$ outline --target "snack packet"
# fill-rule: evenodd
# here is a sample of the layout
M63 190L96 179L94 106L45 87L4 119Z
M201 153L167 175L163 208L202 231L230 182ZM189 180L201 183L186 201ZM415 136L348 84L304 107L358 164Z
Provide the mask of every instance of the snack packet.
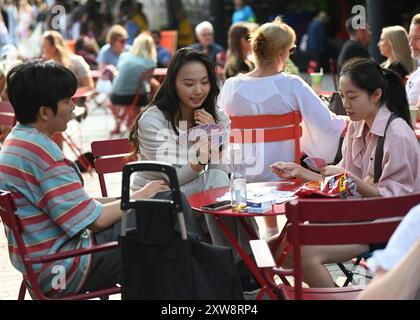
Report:
M315 194L328 197L336 197L347 198L348 196L352 196L356 194L356 185L354 180L346 173L342 173L333 176L325 177L323 179L306 183L297 190L296 194L298 197L302 197L310 195Z

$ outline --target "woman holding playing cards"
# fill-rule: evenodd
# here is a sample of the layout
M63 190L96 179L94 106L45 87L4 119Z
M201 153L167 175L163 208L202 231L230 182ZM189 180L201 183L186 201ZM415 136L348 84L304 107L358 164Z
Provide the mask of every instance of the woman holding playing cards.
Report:
M355 58L348 61L342 68L339 85L344 107L351 120L342 148L343 160L336 166L325 166L320 169L320 175L293 163L278 162L273 167L273 172L284 178L296 177L306 181L318 180L325 176L348 172L355 182L357 191L362 197L388 197L404 195L420 192L420 147L415 134L411 126L409 108L403 84L400 78L395 72L381 68L378 64L371 60L363 58ZM324 264L345 262L361 254L385 247L385 243L380 246L357 245L335 246L305 246L302 254L304 275L309 286L314 287L332 287L336 285ZM379 137L385 137L383 147L383 157L381 163L381 174L375 178L375 157Z
M230 185L226 168L221 159L223 144L219 138L223 135L227 139L230 129L230 120L224 111L216 106L216 100L219 93L215 66L208 56L191 48L184 48L177 51L168 68L167 74L159 90L149 105L148 109L139 116L130 133L130 140L136 147L139 159L169 162L176 168L182 192L187 196L206 190ZM225 221L244 248L251 252L248 242L249 238L236 219L226 217ZM206 220L213 243L220 245L229 245L228 241L219 230L212 216L205 215ZM137 173L134 180L133 189L137 189L145 185L148 181L162 179L161 174Z

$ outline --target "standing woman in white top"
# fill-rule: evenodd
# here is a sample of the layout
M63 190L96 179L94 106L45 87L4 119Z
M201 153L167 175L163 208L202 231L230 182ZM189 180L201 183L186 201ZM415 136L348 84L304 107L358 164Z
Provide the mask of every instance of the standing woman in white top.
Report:
M294 30L279 18L273 22L264 24L251 34L251 44L255 58L256 68L247 74L241 74L226 81L222 89L220 104L229 115L283 114L298 111L302 114L303 135L300 141L302 151L309 156L323 158L328 162L332 162L337 152L340 137L345 125L345 120L340 119L327 108L313 90L299 77L283 73L283 69L290 55L294 52L296 36ZM271 171L270 165L280 157L286 161L294 161L294 141L286 141L254 144L252 151L253 155L247 155L247 182L277 181L278 177ZM275 220L267 226L268 235L277 231Z
M147 110L140 114L130 133L130 142L135 146L140 160L155 160L171 163L176 169L181 190L187 197L196 193L213 188L228 186L229 180L224 166L219 158L219 148L213 148L210 152L206 140L195 143L182 138L183 133L188 129L198 125L218 123L229 133L230 129L230 120L224 111L216 106L216 100L219 93L215 65L206 54L190 48L184 48L177 51L168 68L167 74L161 85L160 89L152 100ZM223 219L245 250L250 254L249 239L246 233L236 219L230 217ZM212 216L205 215L206 220L213 243L219 245L229 245L228 241L220 231ZM139 172L135 176L133 190L145 186L149 181L162 179L162 175ZM255 220L250 221L256 227ZM238 263L240 257L236 256Z

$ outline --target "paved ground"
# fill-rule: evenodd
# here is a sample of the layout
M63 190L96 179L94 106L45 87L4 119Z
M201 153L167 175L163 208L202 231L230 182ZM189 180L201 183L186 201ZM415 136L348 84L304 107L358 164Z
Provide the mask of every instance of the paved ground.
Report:
M70 124L68 130L76 143L83 146L82 148L84 152L90 151L90 142L97 140L105 140L109 138L109 132L114 126L114 121L109 111L105 108L97 107L90 103L88 117L80 123L75 121ZM3 231L0 231L0 300L9 299L17 299L21 276L11 265L8 257L7 242ZM100 190L98 180L95 173L91 174L84 173L85 186L91 196L100 196ZM121 187L118 173L107 178L107 185L110 196L119 196ZM341 273L335 265L329 267L333 273L334 277L339 284L343 283L344 279ZM332 80L331 76L326 76L324 80L324 90L332 90ZM64 146L64 152L69 158L74 160L75 157L68 147ZM264 231L264 226L260 218L258 221L262 234ZM285 222L282 216L277 219L281 227ZM112 297L115 299L119 299L119 295ZM83 133L83 139L80 138Z

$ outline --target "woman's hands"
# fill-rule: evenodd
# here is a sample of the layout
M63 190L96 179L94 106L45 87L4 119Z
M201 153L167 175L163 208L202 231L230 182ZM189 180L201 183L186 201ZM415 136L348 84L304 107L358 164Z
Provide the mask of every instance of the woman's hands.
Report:
M285 179L298 178L304 181L313 181L321 179L321 176L295 163L291 162L281 162L281 161L272 165L272 171L280 177Z
M346 172L346 170L338 166L331 165L320 168L319 170L322 176L332 176Z
M135 200L146 199L153 197L156 193L163 191L170 189L169 188L165 181L161 180L154 180L156 181L152 181L147 184L142 188L141 189L134 192L133 192L132 196Z
M201 108L194 111L194 121L196 125L210 124L215 123L215 121L212 115L205 110L204 108Z

